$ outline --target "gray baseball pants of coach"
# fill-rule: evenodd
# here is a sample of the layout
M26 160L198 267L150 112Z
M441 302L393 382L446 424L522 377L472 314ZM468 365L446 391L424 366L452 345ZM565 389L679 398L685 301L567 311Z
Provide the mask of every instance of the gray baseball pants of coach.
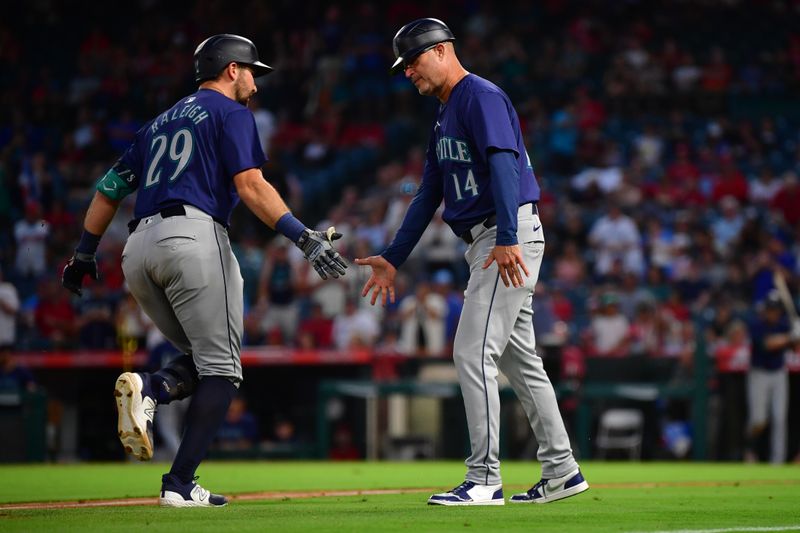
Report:
M227 377L238 384L243 378L240 354L243 326L243 280L238 263L232 251L226 228L202 211L191 206L185 206L186 215L163 218L159 214L143 218L128 239L122 255L122 269L130 291L144 311L169 341L182 351L191 354L200 377L211 376Z
M471 454L465 463L468 469L466 480L481 484L493 485L501 483L499 452L500 403L497 378L499 368L508 379L523 407L539 446L537 459L542 463L542 478L562 477L577 468L552 385L544 369L542 359L537 355L532 320L532 299L544 252L544 235L538 215L532 214L531 204L520 207L518 214L518 240L530 277L523 276L526 285L518 288L504 286L495 262L485 271L482 266L495 244L497 227L486 229L479 225L472 229L474 241L464 254L471 270L454 344L454 359L464 400L471 444ZM475 239L477 231L483 231Z

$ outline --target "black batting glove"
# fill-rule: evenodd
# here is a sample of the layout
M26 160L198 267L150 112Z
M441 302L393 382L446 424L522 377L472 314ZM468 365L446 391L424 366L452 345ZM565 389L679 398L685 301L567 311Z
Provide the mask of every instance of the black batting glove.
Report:
M345 275L345 270L348 266L346 262L333 247L333 241L341 238L342 234L336 232L334 227L329 227L326 232L305 229L296 243L296 244L303 252L305 258L312 264L319 275L323 280L327 280L329 275L335 278Z
M76 251L65 267L62 274L62 285L69 290L78 296L82 296L82 285L84 276L88 275L95 280L99 280L97 269L95 254L91 254L81 253Z

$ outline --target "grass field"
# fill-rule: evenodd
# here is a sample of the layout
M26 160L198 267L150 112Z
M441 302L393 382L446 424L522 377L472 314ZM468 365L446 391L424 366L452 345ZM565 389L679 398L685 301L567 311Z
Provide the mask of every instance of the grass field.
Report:
M337 531L535 531L539 532L728 531L800 531L800 466L676 463L585 463L581 467L592 488L580 496L546 505L506 505L502 507L445 508L424 505L430 491L448 489L459 483L465 471L459 462L368 463L292 462L208 462L200 466L200 483L216 492L234 496L232 503L224 509L161 509L153 504L166 464L13 465L0 467L0 531L50 532L72 531L89 532L138 531L154 532ZM505 496L528 488L539 477L536 463L503 462ZM20 509L22 502L41 502L40 506ZM61 508L49 502L70 502L75 507Z

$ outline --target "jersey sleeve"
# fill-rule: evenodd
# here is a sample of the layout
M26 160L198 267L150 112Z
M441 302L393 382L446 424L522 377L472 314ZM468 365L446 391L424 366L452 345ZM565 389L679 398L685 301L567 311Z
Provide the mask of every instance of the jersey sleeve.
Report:
M120 201L125 197L137 190L140 182L141 174L141 159L138 147L138 142L134 141L101 179L96 184L95 189L110 199L116 201ZM136 139L139 139L138 133Z
M485 91L474 94L467 107L466 121L472 134L472 138L478 152L486 156L488 149L505 150L513 151L519 157L516 138L511 125L512 121L506 101L499 93Z
M245 170L252 168L260 168L267 160L259 141L254 117L248 109L244 108L231 112L225 118L222 129L220 146L221 154L219 154L222 165L227 175L231 177Z

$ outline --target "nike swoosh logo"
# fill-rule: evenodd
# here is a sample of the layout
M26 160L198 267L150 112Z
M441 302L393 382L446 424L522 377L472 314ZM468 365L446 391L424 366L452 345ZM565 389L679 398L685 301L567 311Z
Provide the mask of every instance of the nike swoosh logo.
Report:
M539 226L534 226L533 229L534 232L537 231L541 228L541 225L537 225Z
M112 191L116 189L117 187L117 183L115 182L111 182L111 185L114 185L110 187L109 186L107 183L103 183L103 188L108 191Z

